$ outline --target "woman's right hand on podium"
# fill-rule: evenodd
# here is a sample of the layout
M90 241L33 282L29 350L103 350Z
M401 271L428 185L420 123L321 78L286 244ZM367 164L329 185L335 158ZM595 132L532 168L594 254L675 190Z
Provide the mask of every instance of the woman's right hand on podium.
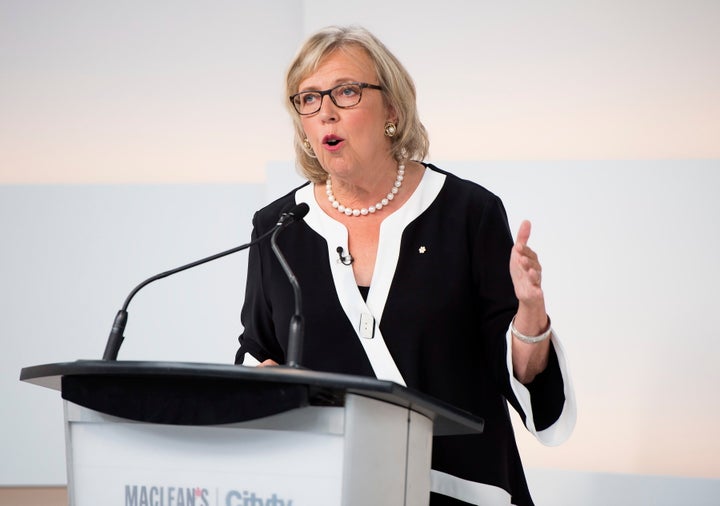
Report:
M271 359L268 359L257 365L257 367L278 366L279 365L278 363Z

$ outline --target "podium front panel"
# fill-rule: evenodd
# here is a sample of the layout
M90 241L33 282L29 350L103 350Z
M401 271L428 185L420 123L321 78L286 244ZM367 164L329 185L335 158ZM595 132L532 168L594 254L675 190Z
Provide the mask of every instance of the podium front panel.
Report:
M152 505L175 506L192 506L301 505L336 506L342 503L343 436L328 430L305 431L213 426L177 426L123 421L67 403L67 425L69 489L71 504L78 506L147 506ZM325 419L329 410L336 409L335 416L343 417L342 408L324 408Z
M116 417L65 401L69 494L71 506L300 506L367 506L423 505L429 500L429 470L433 422L408 408L349 393L344 407L308 406L256 420L224 425L187 426L140 422Z

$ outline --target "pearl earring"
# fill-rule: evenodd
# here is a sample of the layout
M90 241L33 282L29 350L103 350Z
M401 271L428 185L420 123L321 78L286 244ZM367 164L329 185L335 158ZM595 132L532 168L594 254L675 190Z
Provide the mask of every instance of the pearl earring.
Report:
M384 133L387 137L391 137L391 138L395 136L397 132L397 125L390 121L387 121L384 128Z

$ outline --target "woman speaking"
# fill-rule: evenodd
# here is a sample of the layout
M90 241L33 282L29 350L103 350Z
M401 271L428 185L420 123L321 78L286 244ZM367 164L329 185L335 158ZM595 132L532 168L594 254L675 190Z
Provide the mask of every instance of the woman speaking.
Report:
M302 288L305 329L303 365L314 370L371 376L403 384L485 418L485 432L480 435L444 436L433 439L430 505L482 504L523 506L532 504L509 417L507 402L519 413L526 426L541 442L554 446L569 437L575 422L574 396L565 367L564 353L546 312L541 265L529 245L530 222L522 222L513 241L502 201L484 188L423 162L428 152L428 136L418 117L414 84L406 70L379 40L362 28L329 27L313 35L302 45L285 78L289 110L294 123L297 166L309 181L256 213L253 222L255 237L273 228L282 209L305 201L310 209L304 221L286 230L278 241ZM237 364L249 353L265 366L285 363L288 340L288 323L294 311L293 292L267 242L251 251Z

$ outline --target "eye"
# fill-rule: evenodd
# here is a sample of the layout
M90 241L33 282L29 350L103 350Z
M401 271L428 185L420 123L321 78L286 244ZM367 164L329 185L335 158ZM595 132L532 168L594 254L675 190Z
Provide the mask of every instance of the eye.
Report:
M336 96L346 98L351 98L357 96L360 92L359 86L352 84L348 84L346 85L342 85L336 88Z
M305 93L300 95L300 100L303 105L312 105L317 99L318 101L318 94L316 93Z

